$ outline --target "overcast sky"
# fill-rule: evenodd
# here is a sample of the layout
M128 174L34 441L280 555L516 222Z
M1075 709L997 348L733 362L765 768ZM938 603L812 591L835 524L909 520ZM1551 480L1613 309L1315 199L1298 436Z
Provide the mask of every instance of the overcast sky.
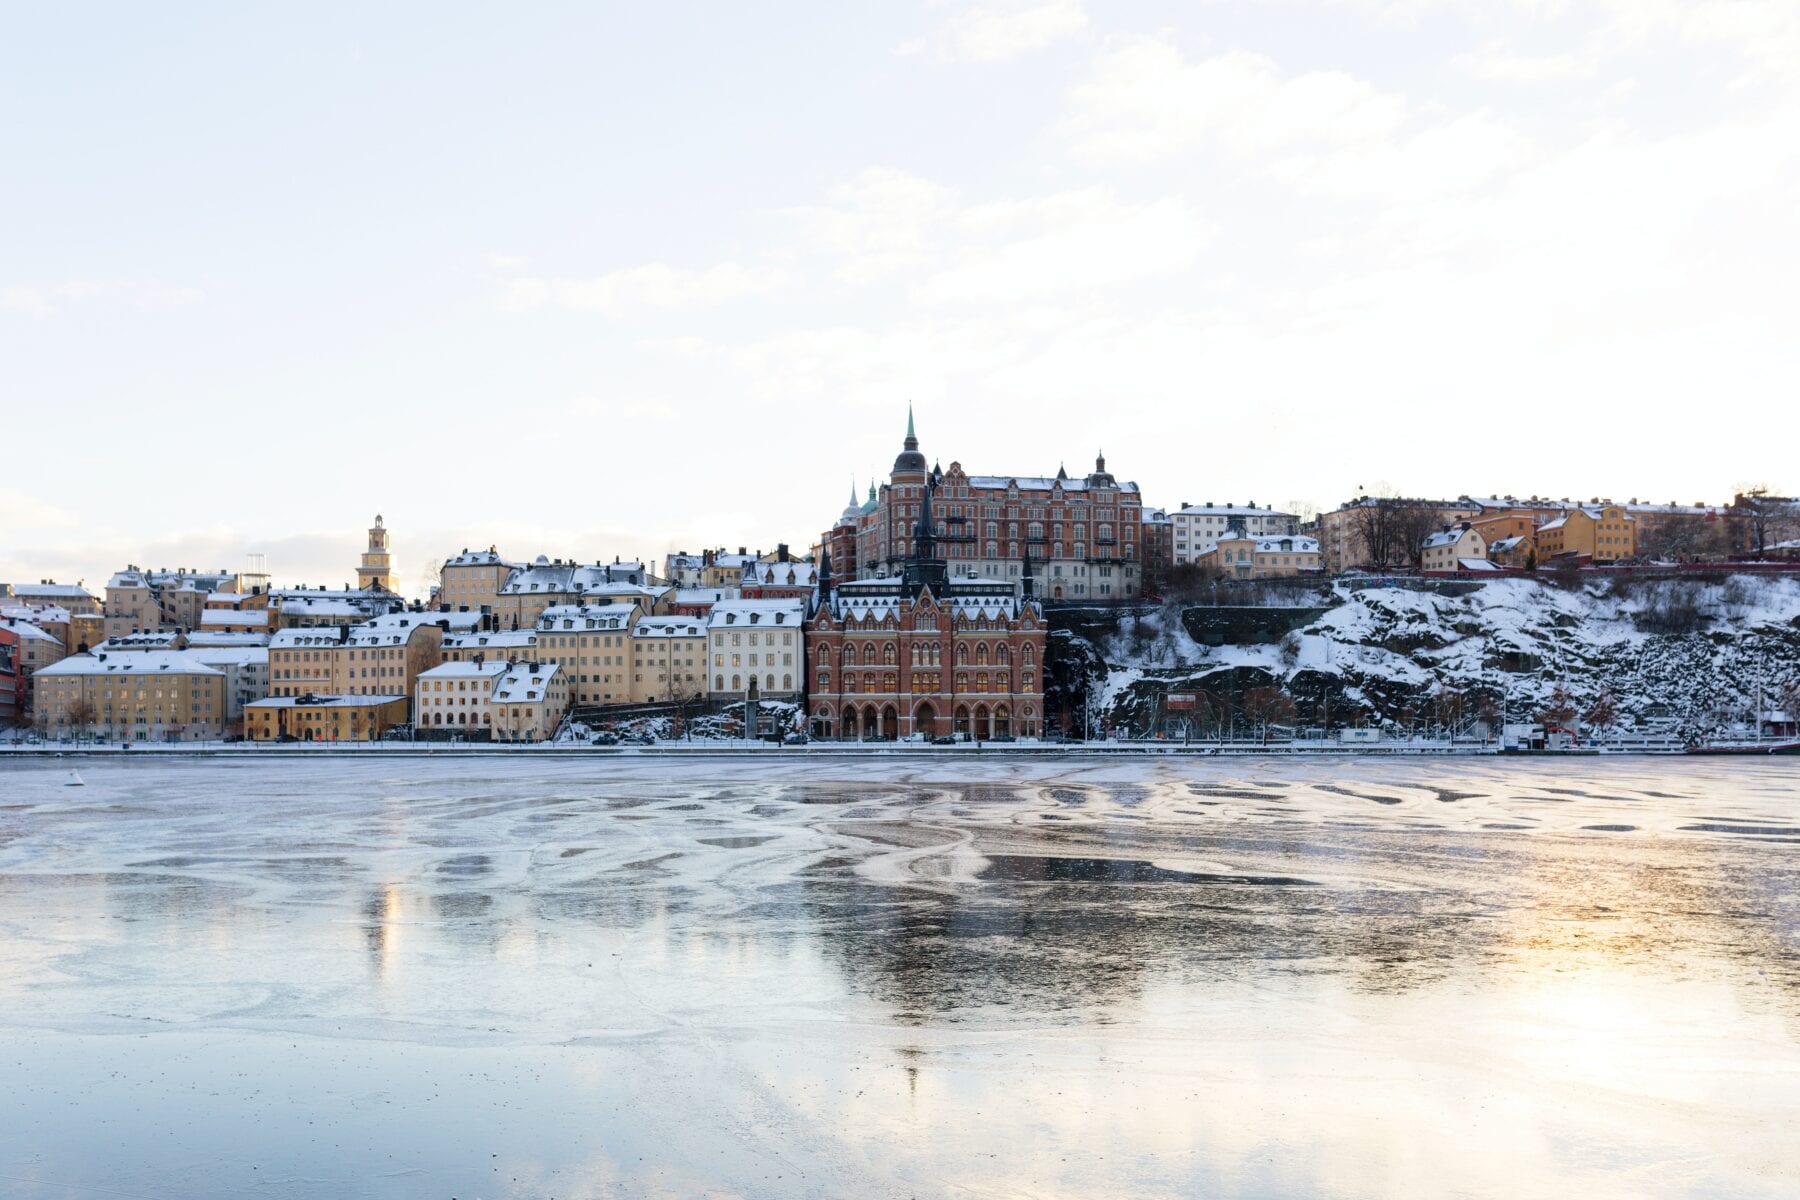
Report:
M1744 480L1799 487L1800 8L1790 0L1346 0L1340 3L990 3L594 6L5 4L0 85L0 579L103 579L117 565L233 567L262 550L280 581L344 582L373 513L385 513L408 591L430 558L494 542L508 556L655 557L674 547L808 545L857 487L891 467L911 399L927 456L990 473L1085 472L1097 448L1155 504L1225 499L1334 505L1361 489L1723 500Z

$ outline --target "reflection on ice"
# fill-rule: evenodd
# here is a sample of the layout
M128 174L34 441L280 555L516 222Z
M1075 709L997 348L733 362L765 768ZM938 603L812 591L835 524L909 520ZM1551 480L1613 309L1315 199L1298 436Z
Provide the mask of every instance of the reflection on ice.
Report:
M796 781L778 763L304 762L269 769L164 760L95 763L78 792L31 764L0 765L0 1052L12 1086L0 1090L0 1172L8 1195L533 1196L550 1194L1013 1195L1791 1194L1790 1130L1800 1117L1800 925L1792 842L1800 833L1800 801L1781 764L1420 762L840 763Z

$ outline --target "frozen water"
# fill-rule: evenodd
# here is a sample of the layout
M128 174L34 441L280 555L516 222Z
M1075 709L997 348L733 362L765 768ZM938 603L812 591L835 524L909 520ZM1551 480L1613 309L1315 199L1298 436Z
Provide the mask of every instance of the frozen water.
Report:
M1800 1187L1800 859L1800 793L1791 764L1678 760L940 761L900 758L819 762L526 759L83 762L86 788L65 788L66 764L0 763L0 1195L23 1197L1160 1196L1793 1196Z

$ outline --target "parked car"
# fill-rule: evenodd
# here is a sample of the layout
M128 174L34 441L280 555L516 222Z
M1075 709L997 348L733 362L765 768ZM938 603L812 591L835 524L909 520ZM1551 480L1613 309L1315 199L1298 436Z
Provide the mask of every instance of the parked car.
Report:
M301 740L296 735L283 733L279 735L273 740L278 743L295 743Z
M808 743L810 739L805 733L790 733L783 740L783 744L790 745L804 745Z
M931 745L956 745L959 739L956 736L947 734L934 737L931 741Z
M619 735L614 732L606 730L602 730L591 734L590 743L594 745L607 746L613 746L619 744Z

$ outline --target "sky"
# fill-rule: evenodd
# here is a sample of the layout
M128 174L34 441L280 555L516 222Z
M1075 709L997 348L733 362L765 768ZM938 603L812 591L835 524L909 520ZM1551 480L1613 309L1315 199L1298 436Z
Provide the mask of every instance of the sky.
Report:
M237 568L259 551L280 583L344 583L377 511L390 527L403 590L421 592L431 563L466 547L607 561L706 545L809 547L857 489L889 471L912 403L926 455L982 474L1085 473L1098 450L1155 505L1225 500L1332 507L1363 490L1724 501L1745 482L1799 489L1800 9L1789 0L1384 0L941 3L734 5L0 5L0 443L0 580L83 579L96 590L118 566Z

